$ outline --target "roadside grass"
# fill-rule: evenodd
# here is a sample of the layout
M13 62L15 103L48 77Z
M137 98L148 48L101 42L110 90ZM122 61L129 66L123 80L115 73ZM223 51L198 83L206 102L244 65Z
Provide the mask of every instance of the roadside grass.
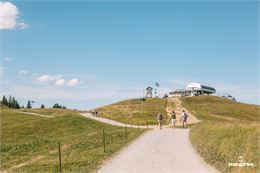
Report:
M168 116L166 115L166 111L165 109L167 104L167 100L166 99L154 98L150 98L145 100L147 101L143 101L143 110L142 107L142 101L139 99L134 99L123 101L110 105L98 108L97 110L98 112L98 116L110 119L124 123L136 125L146 125L147 122L149 125L153 124L157 124L157 116L160 111L164 116L166 122L170 121L169 120Z
M259 171L259 164L260 152L258 144L258 139L260 135L259 126L257 123L246 124L234 123L224 123L222 124L218 123L206 122L192 127L190 138L194 146L206 161L215 167L219 170L224 173L251 173ZM246 163L254 163L256 167L229 167L228 164L231 163L239 163L239 158L241 155Z
M1 130L0 134L1 140L1 145L0 149L1 153L1 167L0 171L15 172L59 172L58 146L58 142L61 142L62 172L95 172L102 163L112 155L126 145L145 131L142 129L137 129L127 128L127 141L125 138L125 128L109 125L85 118L79 115L76 111L66 110L62 110L62 116L59 116L59 111L46 109L36 113L48 114L48 111L56 115L55 118L50 118L42 117L15 112L14 110L8 109L4 110L1 110ZM103 151L103 139L102 137L103 129L105 130L106 138L106 152ZM29 110L30 112L36 110Z
M259 141L260 132L259 121L259 112L260 108L259 106L233 102L227 99L211 96L201 96L199 97L188 97L182 98L183 106L190 111L201 120L203 120L202 122L191 127L190 138L192 143L195 148L207 162L214 166L215 168L224 173L248 173L259 172L259 160L260 156ZM255 167L232 167L228 166L228 163L239 163L239 156L242 156L245 163L254 163Z

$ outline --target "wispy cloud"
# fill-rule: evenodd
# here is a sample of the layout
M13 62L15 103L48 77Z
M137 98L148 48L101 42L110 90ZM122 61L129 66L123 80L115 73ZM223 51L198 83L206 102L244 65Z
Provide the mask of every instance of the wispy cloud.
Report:
M4 57L4 61L8 62L12 61L12 58L10 57Z
M49 83L54 84L58 86L68 86L72 87L83 83L85 82L79 80L78 78L74 78L66 80L67 79L62 78L62 75L55 75L45 74L40 76L39 75L36 80L41 83Z
M20 70L19 72L19 76L23 76L28 74L29 73L28 70L24 69L25 70Z
M19 28L22 30L29 28L29 25L23 22L19 22L21 23L18 23Z
M27 24L23 22L19 22L17 21L19 17L19 11L17 7L12 3L10 2L6 2L0 1L0 29L15 29L17 26L20 29L25 29L29 27L28 24Z
M55 81L61 78L61 75L53 75L45 74L43 75L42 75L38 77L37 76L37 81L41 83L45 83Z
M74 86L80 83L80 82L77 78L73 78L75 79L72 79L68 81L67 80L67 85L70 86Z
M66 84L66 80L64 79L59 79L54 83L58 86L64 86Z

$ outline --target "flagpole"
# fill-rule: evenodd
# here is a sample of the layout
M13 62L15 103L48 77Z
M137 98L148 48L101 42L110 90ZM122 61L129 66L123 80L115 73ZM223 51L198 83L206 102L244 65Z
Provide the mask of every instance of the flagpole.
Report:
M143 95L141 100L142 104L142 118L144 113L143 111L143 107L144 97L144 88L143 91Z

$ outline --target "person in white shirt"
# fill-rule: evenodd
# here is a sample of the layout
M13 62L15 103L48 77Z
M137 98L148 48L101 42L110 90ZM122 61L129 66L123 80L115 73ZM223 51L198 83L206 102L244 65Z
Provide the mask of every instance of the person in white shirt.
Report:
M180 121L182 125L182 128L186 128L187 126L187 120L188 116L186 112L184 111L186 110L182 110L181 118Z

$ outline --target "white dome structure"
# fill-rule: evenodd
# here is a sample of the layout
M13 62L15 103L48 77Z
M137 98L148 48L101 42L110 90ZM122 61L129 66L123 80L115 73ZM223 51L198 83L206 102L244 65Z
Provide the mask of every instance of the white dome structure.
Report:
M193 82L195 83L190 83L186 86L186 90L191 92L191 94L198 95L208 94L212 94L216 92L215 88L208 86L203 85L199 83L197 83Z

